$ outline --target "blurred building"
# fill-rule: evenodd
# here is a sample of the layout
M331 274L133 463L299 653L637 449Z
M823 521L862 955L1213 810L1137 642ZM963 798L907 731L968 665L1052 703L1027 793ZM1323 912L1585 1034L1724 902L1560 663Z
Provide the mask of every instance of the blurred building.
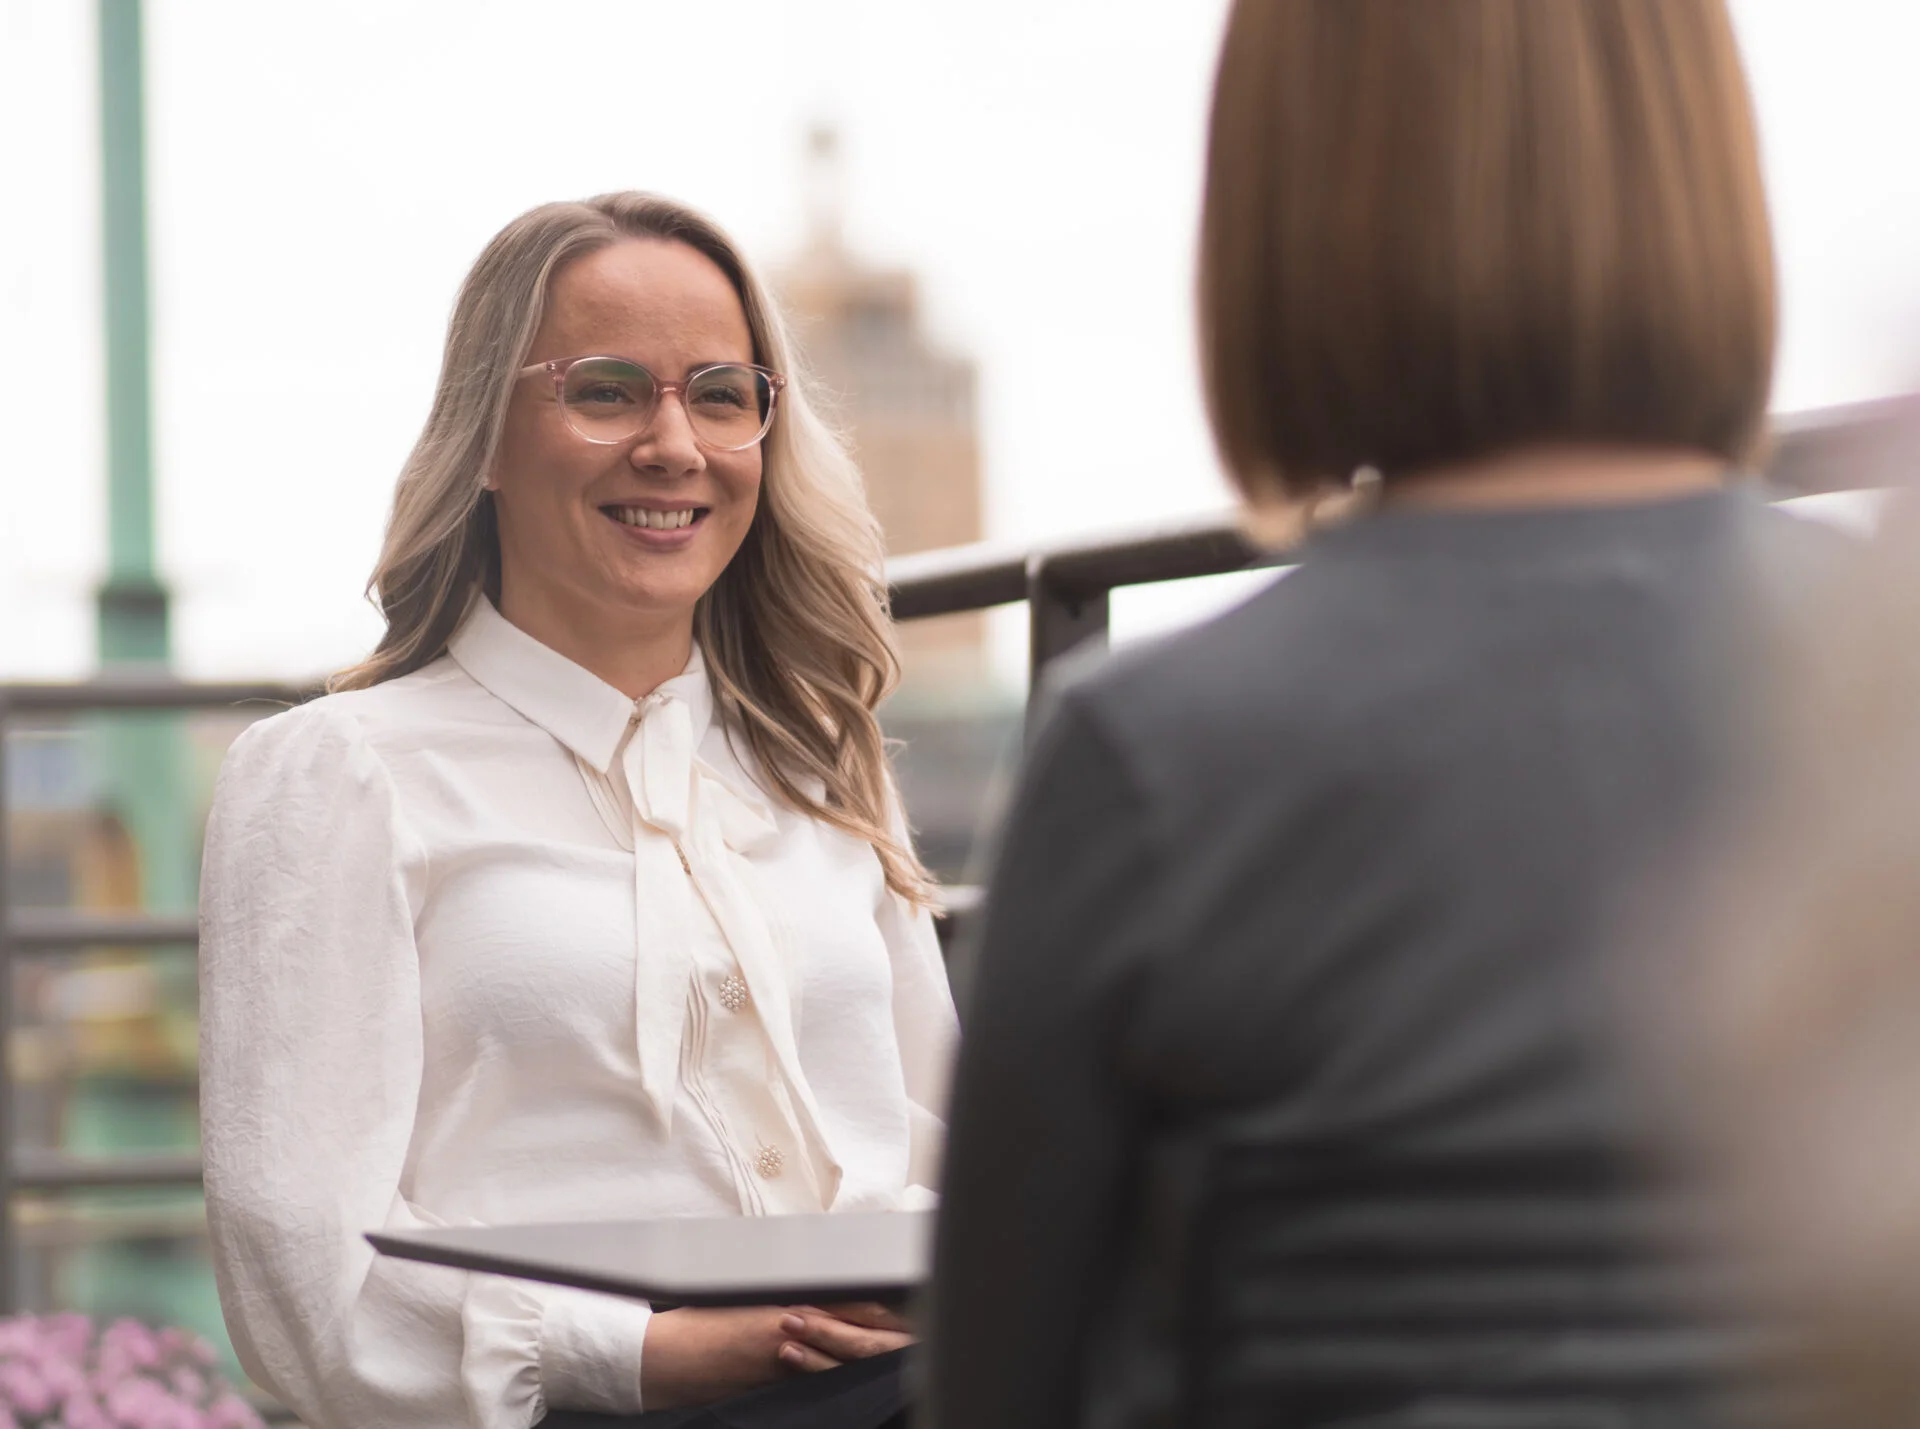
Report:
M970 543L984 535L983 488L974 363L935 344L923 327L918 281L911 272L867 263L844 240L838 141L831 129L815 129L808 140L808 233L777 283L825 417L850 441L891 556ZM1018 732L1018 693L996 689L988 669L985 614L976 612L908 623L900 629L903 685L881 712L888 734L902 743L896 762L923 858L949 880L963 875L983 799Z
M974 363L938 349L922 327L917 279L905 270L868 265L851 252L842 234L837 137L828 129L815 129L809 142L809 229L804 245L779 278L780 292L825 414L850 441L865 478L868 495L893 555L975 542L983 536L983 500ZM905 674L915 687L967 687L986 680L984 617L976 613L909 625L901 631Z

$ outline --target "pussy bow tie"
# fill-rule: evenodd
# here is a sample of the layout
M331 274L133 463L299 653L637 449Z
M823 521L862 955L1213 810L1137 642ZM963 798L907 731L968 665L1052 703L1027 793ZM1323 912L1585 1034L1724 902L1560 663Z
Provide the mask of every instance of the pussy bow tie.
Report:
M824 1201L830 1205L841 1171L825 1140L815 1100L802 1070L795 1040L791 992L765 911L749 889L745 858L777 834L773 814L758 791L746 792L720 776L695 754L691 711L682 699L662 690L643 702L620 762L631 801L633 822L620 842L633 847L637 946L635 994L637 1050L643 1094L669 1131L679 1077L694 966L692 950L699 900L704 901L733 955L765 1032L798 1124L794 1127L819 1176Z

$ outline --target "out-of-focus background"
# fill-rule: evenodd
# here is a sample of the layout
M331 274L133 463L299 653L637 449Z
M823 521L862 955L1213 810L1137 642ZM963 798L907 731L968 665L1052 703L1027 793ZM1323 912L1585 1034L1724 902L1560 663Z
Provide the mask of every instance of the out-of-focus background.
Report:
M161 667L191 679L310 681L363 655L380 628L363 595L397 470L424 415L454 288L498 226L533 203L626 187L655 188L708 210L775 276L805 351L859 453L894 554L987 540L1020 546L1226 507L1229 499L1206 430L1193 361L1191 266L1211 68L1224 0L739 0L723 8L663 0L333 0L325 6L194 0L0 0L0 686ZM1733 0L1758 99L1779 244L1785 315L1775 404L1793 430L1838 430L1920 372L1920 99L1907 67L1920 45L1920 9L1880 0ZM14 910L191 912L203 811L225 743L254 712L162 716L17 714L5 722L5 903ZM96 949L14 959L11 1133L18 1146L52 1152L191 1154L196 1143L192 950ZM925 853L957 881L1020 739L1028 626L1019 607L910 626L906 683L885 712ZM138 1314L220 1335L197 1194L180 1188L98 1188L16 1194L12 1305ZM1117 592L1115 638L1169 629L1245 592L1264 573ZM1800 460L1773 473L1785 488L1854 485L1843 461ZM147 354L151 382L123 379L108 396L109 325L119 353Z

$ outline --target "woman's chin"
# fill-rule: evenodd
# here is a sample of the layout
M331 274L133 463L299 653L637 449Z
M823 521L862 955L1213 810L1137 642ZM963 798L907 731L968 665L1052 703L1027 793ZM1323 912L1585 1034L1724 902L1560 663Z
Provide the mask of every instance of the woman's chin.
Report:
M607 591L606 604L615 610L656 620L683 618L689 621L705 587L696 582L662 581L658 572L649 572L650 579L630 579L617 582Z

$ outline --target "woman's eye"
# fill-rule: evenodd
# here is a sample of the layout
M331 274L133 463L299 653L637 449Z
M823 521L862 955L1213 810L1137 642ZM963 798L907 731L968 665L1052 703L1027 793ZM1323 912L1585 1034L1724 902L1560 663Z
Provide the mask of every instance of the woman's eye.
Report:
M744 408L750 404L744 394L735 388L725 387L703 388L695 397L701 404L737 408Z
M615 384L599 384L581 390L575 393L572 399L576 404L587 405L630 405L634 400L632 394L625 389Z

